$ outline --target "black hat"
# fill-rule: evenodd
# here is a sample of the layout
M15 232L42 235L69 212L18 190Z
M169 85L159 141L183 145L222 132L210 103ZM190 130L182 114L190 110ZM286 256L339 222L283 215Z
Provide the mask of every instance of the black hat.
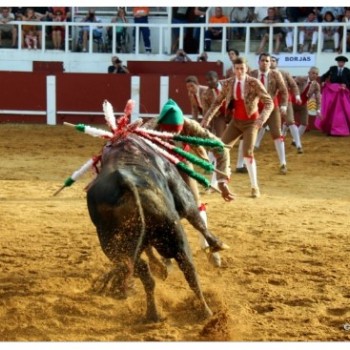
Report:
M334 59L339 62L339 61L344 62L348 62L348 61L347 57L343 56L339 56Z

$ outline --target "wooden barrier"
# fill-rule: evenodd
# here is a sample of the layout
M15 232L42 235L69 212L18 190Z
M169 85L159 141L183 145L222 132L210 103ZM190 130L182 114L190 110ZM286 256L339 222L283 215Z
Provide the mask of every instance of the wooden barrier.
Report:
M178 75L189 75L204 76L207 72L212 70L217 72L220 78L222 78L224 73L223 70L223 62L182 62L160 61L128 61L127 65L129 70L132 75L147 74L157 74L165 76Z
M102 103L106 99L113 105L115 112L122 113L126 103L131 97L131 74L95 74L73 73L56 73L55 78L56 121L58 125L64 122L95 124L105 124L104 117L102 111ZM0 72L0 80L3 87L0 96L0 122L47 123L47 72ZM140 74L139 99L139 111L142 116L157 115L160 110L160 82L162 74ZM185 84L187 74L169 75L168 97L174 99L182 109L184 114L191 115L191 108ZM310 118L309 128L314 129L314 118ZM198 77L201 84L205 84L205 77L202 75ZM297 122L300 116L296 115Z

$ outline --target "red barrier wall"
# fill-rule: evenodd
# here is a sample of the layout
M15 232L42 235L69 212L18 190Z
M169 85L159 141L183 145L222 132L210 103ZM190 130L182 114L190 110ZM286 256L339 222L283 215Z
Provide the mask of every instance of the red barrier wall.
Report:
M131 76L122 74L118 75L112 74L93 74L71 73L59 74L56 77L56 101L57 111L75 111L102 112L102 105L104 100L108 100L114 108L114 112L122 112L127 102L131 95ZM104 117L96 115L63 115L57 114L57 123L70 122L98 123L104 123Z
M179 74L184 75L194 75L198 76L202 75L204 76L208 71L213 70L218 73L219 77L223 77L223 64L215 62L180 62L158 61L128 61L127 65L132 75L147 74L159 74L165 76L175 75Z
M140 77L140 113L146 113L155 114L159 113L160 97L160 75L146 75L142 74Z
M46 111L46 75L42 73L20 72L0 72L1 91L0 96L0 109L5 110L21 110ZM0 114L0 122L17 122L40 123L46 123L46 116L36 115L31 116L25 115Z
M83 111L97 113L83 115L65 114L57 114L57 123L69 122L74 123L105 124L104 116L97 114L102 112L102 103L106 98L114 108L115 112L123 112L126 103L131 97L131 75L127 74L114 75L110 74L58 73L56 77L56 106L58 112L79 112ZM0 110L37 111L46 112L46 72L0 72L1 91L0 98ZM159 114L160 94L160 80L161 74L141 74L140 79L140 114ZM169 97L175 100L186 114L192 114L185 82L187 74L169 75ZM0 114L0 122L46 123L46 115L24 115ZM314 129L314 118L310 117L309 128ZM198 76L200 84L205 84L205 76ZM296 114L296 120L300 119Z

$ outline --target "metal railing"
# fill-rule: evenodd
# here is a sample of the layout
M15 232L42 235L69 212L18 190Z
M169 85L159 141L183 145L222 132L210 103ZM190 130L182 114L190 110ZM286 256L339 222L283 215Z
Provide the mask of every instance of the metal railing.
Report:
M117 52L116 41L116 27L125 27L130 33L135 27L139 29L146 26L150 28L152 34L151 38L153 46L157 48L151 52L158 54L171 54L172 40L173 33L175 29L179 32L178 40L180 49L184 48L184 43L186 32L189 28L197 28L200 30L199 41L199 52L204 52L204 45L205 31L210 27L218 28L223 28L220 51L224 55L227 51L227 42L236 43L231 34L234 28L245 28L246 32L242 54L246 55L253 52L251 42L260 40L254 35L254 30L259 29L267 29L269 36L268 47L267 52L273 52L273 32L274 28L292 28L293 32L293 54L297 54L298 40L298 33L302 27L316 27L318 31L317 54L321 53L323 48L320 47L320 39L323 27L335 27L342 29L343 37L341 44L340 51L345 54L346 52L346 35L350 26L347 22L331 23L307 23L303 22L293 23L263 24L257 23L237 24L239 23L219 24L183 24L151 23L147 24L123 23L98 23L76 22L42 22L20 21L12 21L7 25L16 25L18 29L18 50L24 50L23 39L23 25L34 25L41 28L41 41L39 50L44 51L48 50L47 47L48 37L46 36L47 28L54 26L65 26L64 48L64 52L74 52L78 41L79 31L81 27L89 27L89 38L93 38L93 29L98 28L102 29L103 41L107 40L106 32L108 27L112 28L111 50L108 52L114 54ZM140 30L135 30L135 50L131 49L129 53L137 54L142 53L140 49ZM93 53L93 40L89 40L88 45L87 52Z

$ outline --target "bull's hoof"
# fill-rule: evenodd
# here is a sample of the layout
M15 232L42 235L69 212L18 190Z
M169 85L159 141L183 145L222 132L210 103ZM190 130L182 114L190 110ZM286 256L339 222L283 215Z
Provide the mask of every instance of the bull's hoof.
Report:
M221 258L219 253L217 252L213 253L209 251L207 254L207 256L209 263L213 266L218 268L221 267Z
M213 316L213 313L210 308L206 305L203 309L201 313L202 318L205 319L209 318Z
M157 313L153 313L151 314L146 314L145 323L159 323L165 321L166 318L164 317L159 316Z
M229 249L230 247L224 243L220 241L215 241L214 243L210 245L210 250L213 254L214 253L224 250Z

